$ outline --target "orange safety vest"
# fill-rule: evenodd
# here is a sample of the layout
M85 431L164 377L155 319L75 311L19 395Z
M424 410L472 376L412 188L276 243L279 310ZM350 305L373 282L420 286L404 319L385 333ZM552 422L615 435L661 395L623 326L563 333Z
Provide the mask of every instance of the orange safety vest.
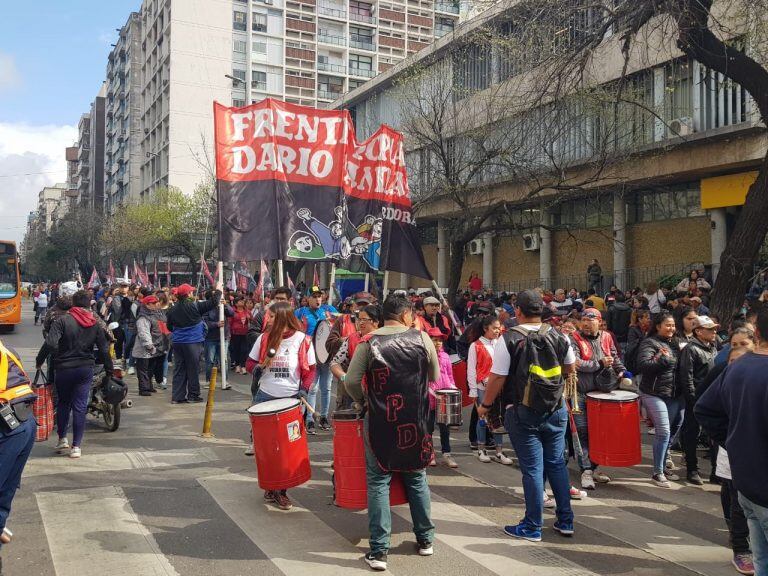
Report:
M12 403L26 396L35 395L29 384L22 384L9 389L7 388L8 378L8 374L10 367L9 363L13 362L26 378L26 374L21 363L17 357L0 342L0 403Z

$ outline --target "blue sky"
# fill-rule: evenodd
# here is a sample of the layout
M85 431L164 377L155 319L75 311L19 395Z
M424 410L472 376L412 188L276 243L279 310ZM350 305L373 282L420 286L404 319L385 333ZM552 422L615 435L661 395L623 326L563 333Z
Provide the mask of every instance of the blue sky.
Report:
M37 194L41 187L65 179L64 148L76 139L76 128L80 115L86 112L104 80L107 56L117 36L116 29L124 24L130 12L140 9L141 0L40 0L3 2L0 20L0 238L21 240L26 214L36 206Z

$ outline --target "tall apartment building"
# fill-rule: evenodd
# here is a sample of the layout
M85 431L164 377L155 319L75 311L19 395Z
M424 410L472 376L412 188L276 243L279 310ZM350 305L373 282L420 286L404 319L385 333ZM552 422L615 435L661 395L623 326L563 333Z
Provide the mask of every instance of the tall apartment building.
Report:
M74 187L77 191L76 201L78 205L83 204L88 195L91 182L91 123L90 114L86 114L81 115L78 125L76 177L74 181Z
M106 94L107 90L106 83L103 83L98 94L91 104L89 116L90 120L90 149L91 177L87 196L84 203L90 212L102 213L104 208L105 128Z
M213 173L213 136L212 101L240 106L269 97L310 106L324 106L453 30L461 13L458 0L144 0L141 11L142 95L141 122L141 197L146 197L158 186L176 186L188 193Z
M124 25L119 31L119 37L108 57L107 72L104 167L104 210L107 215L113 213L117 206L139 196L141 179L141 142L142 138L141 115L141 91L142 87L141 68L142 63L141 38L141 15L137 12L132 12Z

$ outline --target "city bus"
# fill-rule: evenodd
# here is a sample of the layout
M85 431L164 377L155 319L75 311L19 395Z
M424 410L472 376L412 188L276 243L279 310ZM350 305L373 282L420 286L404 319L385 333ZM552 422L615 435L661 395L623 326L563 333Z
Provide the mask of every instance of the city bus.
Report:
M21 322L21 314L22 302L19 261L15 241L0 241L0 329L11 330Z

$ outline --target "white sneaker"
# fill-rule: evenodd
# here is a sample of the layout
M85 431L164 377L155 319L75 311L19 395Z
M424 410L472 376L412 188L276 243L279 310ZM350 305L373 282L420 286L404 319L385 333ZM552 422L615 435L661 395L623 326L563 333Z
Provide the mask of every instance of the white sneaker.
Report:
M556 501L550 496L545 492L544 491L543 503L543 507L546 509L552 509L556 508Z
M255 454L254 445L255 444L251 443L244 453L247 456L252 456Z
M513 464L513 460L508 457L501 452L497 452L492 456L493 460L504 465L511 465Z
M581 477L581 485L582 489L587 490L595 490L595 483L592 470L583 470Z
M676 465L674 461L671 457L667 457L666 461L665 462L665 471L673 472L678 470L678 466Z
M429 465L429 466L433 467L437 466L436 458L434 453L433 453L430 460Z
M162 382L161 384L161 388L163 389L167 389L167 377L164 377Z
M481 462L486 463L492 462L491 461L491 457L487 455L487 453L485 449L478 449L478 458Z
M593 477L595 482L603 484L610 483L611 479L608 475L601 471L593 471Z
M130 375L134 375L135 373L135 368L133 367L129 367L127 371L127 374Z
M443 460L444 464L448 466L450 468L458 468L459 466L450 453L445 453L447 454L443 454Z
M569 493L571 500L581 500L587 497L587 492L583 490L580 490L572 486L570 487Z
M70 451L69 456L71 458L76 459L81 457L81 448L79 447L73 446Z
M667 480L674 481L679 481L681 477L677 474L673 472L667 471L665 471L665 475Z
M58 453L62 454L69 450L70 446L67 438L65 436L64 438L60 438L55 448L55 449Z
M663 488L672 488L671 484L668 480L665 475L661 474L656 474L652 476L652 482L656 485Z

